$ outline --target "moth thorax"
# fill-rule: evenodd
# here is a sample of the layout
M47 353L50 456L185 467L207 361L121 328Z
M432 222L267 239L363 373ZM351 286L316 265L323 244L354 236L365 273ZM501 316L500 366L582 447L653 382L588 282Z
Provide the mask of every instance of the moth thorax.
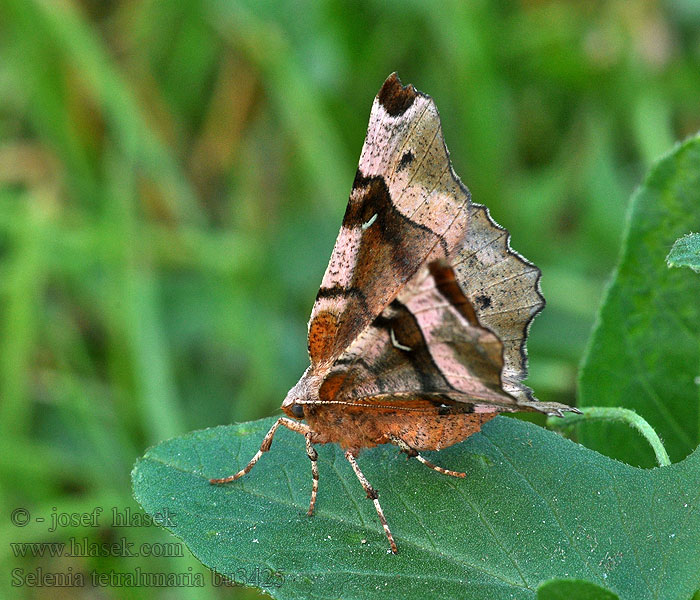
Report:
M302 419L304 415L303 405L312 402L318 402L318 392L321 380L318 376L311 373L311 369L309 366L295 386L291 388L281 406L282 410L289 416L296 419Z

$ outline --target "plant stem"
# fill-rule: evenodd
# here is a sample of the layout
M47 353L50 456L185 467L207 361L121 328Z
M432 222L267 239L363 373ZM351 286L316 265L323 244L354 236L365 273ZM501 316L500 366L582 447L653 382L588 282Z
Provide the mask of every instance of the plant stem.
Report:
M580 409L582 414L567 413L564 419L557 417L549 417L546 422L549 428L560 429L577 424L584 421L589 422L593 421L622 422L637 430L648 442L654 451L659 466L669 466L671 461L658 435L645 419L632 410L619 407L586 407Z

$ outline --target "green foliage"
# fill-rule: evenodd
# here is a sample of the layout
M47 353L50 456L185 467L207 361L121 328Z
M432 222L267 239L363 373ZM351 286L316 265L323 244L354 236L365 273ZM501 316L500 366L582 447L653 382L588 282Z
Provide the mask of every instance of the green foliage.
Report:
M538 589L537 600L620 600L617 595L589 582L578 580L574 580L555 579L544 583Z
M686 266L700 273L700 234L696 233L691 233L677 239L667 257L666 260L669 267L675 267Z
M627 425L644 437L654 452L656 460L659 466L667 466L672 463L661 440L655 430L642 418L634 411L620 407L582 407L579 413L568 413L562 418L551 416L547 418L547 426L554 429L566 429L575 425L586 422L610 423L615 422Z
M4 516L20 505L45 518L55 509L70 512L133 507L127 474L146 446L192 429L269 416L306 366L305 323L344 210L373 96L392 70L436 98L455 167L474 194L513 235L513 246L542 268L547 308L534 324L530 343L531 383L541 399L574 403L577 369L602 289L616 258L627 198L651 160L698 129L700 14L696 1L600 2L595 11L582 2L441 2L363 0L351 9L342 0L195 0L179 2L0 0L0 507ZM0 543L0 567L88 573L97 571L208 572L192 557L19 559ZM21 530L0 519L0 540L43 542L85 536L94 543L123 536L135 544L169 540L157 528L116 528L48 530L34 521ZM222 595L210 587L149 590L155 598L209 599ZM55 588L12 588L0 577L1 597L42 598L55 596ZM111 598L142 598L143 588L103 587L96 594ZM255 593L234 588L225 591L231 597Z
M679 460L695 449L700 441L700 388L696 381L700 359L700 279L686 270L669 269L665 262L666 254L676 239L700 222L700 138L696 137L679 146L655 165L632 201L629 223L620 263L603 305L582 369L580 383L580 405L585 406L621 406L633 409L651 424L662 438L672 460ZM618 425L595 424L580 427L579 438L585 445L631 464L651 466L654 460L645 442L629 430Z
M222 574L234 574L245 565L265 565L283 583L264 589L276 598L366 598L369 589L376 598L438 598L491 599L534 598L538 584L553 577L585 579L610 589L626 600L688 598L700 584L700 505L700 449L680 464L649 470L634 468L608 458L532 424L499 417L466 441L430 457L441 465L467 471L467 479L458 480L439 475L415 461L408 461L393 447L382 446L362 454L359 465L377 491L399 548L399 555L387 554L388 544L374 510L337 446L319 447L320 493L315 517L306 517L311 484L310 468L302 436L282 429L270 450L246 477L224 486L210 486L208 478L224 476L243 467L255 452L273 419L194 432L153 447L135 466L133 479L136 498L149 513L164 511L178 515L170 530L184 541L199 559Z

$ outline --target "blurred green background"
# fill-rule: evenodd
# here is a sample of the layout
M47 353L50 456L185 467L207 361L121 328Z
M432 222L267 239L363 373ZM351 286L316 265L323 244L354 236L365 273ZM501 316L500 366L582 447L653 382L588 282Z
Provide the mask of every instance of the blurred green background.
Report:
M134 461L149 445L189 430L272 415L307 364L305 324L341 221L363 140L371 103L385 77L393 71L436 99L455 170L499 223L511 229L513 246L542 268L547 308L531 329L531 383L540 399L574 403L577 369L605 283L615 265L628 198L652 160L700 128L700 4L694 0L581 2L547 1L270 1L0 0L0 565L1 597L170 598L258 597L255 591L213 586L206 570L184 550L184 557L18 557L10 543L83 540L97 543L175 541L157 527L113 528L110 510L140 512L131 497L129 474ZM90 572L127 573L141 571L205 574L205 588L91 587ZM80 590L27 585L27 573L85 573L86 585ZM49 528L52 514L88 512L103 507L98 526ZM9 516L18 507L29 510L30 523L19 528Z

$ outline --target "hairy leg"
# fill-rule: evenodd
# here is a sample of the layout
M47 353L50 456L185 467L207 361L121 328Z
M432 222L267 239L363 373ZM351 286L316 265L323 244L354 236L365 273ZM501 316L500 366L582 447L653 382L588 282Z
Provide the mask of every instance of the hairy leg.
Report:
M419 454L417 450L408 445L405 441L395 436L390 437L391 442L399 447L401 451L405 452L410 457L415 457L420 462L432 469L440 473L451 476L462 478L466 478L466 473L449 470L438 466L432 463Z
M291 430L307 436L307 449L308 447L308 437L311 433L309 426L303 423L295 421L285 417L280 417L273 425L265 436L259 450L245 467L233 475L222 478L210 479L210 484L224 484L236 480L249 472L265 452L269 451L275 433L281 424ZM312 474L313 472L313 466L316 462L312 462Z
M398 550L378 499L378 494L370 484L360 469L352 452L346 450L345 457L350 463L357 477L364 489L368 498L372 499L379 518L389 542L392 554L396 554Z
M309 508L307 513L311 517L313 514L317 496L319 477L319 472L317 463L318 455L316 450L315 450L311 441L311 437L310 433L305 434L306 442L306 451L308 456L311 461L312 477L313 482L312 487L311 498Z

